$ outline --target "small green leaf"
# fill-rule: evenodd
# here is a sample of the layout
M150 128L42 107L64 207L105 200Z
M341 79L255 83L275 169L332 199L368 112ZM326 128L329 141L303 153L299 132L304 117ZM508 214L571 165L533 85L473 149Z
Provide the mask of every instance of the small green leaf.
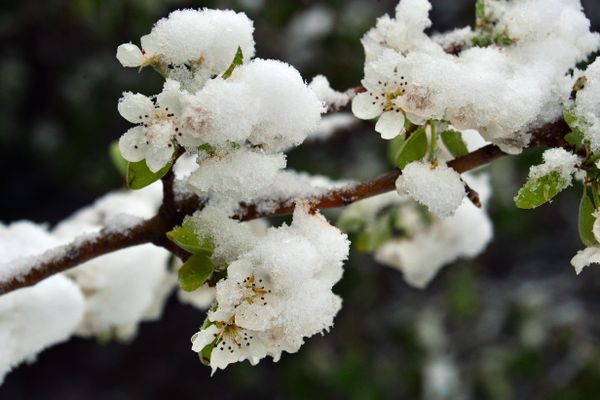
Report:
M236 67L237 67L243 64L243 53L240 47L239 46L232 62L226 71L223 73L222 78L224 79L228 79L232 74Z
M579 221L578 226L579 230L579 234L582 241L586 246L593 246L596 242L595 238L593 234L593 227L595 219L593 215L594 211L595 211L593 203L591 199L584 189L584 192L580 202L579 213Z
M214 243L209 237L200 239L195 230L195 228L191 220L187 219L182 225L175 228L166 234L168 239L172 241L181 248L193 254L202 254L210 257L214 250Z
M582 148L584 144L584 137L580 130L577 129L572 131L564 136L564 138L570 145L574 147L578 150Z
M524 209L533 209L549 201L568 186L569 183L565 177L563 177L559 171L553 171L540 177L529 180L519 191L515 199L516 207Z
M401 134L396 137L390 141L389 140L388 147L388 156L390 160L393 164L395 163L395 159L398 152L403 144L405 140L405 134Z
M151 172L144 160L137 162L132 162L128 163L127 176L127 181L129 188L136 190L141 189L149 185L162 178L170 169L172 167L173 161L169 161L163 168L156 172Z
M124 177L127 175L128 165L128 161L124 159L120 152L119 147L118 141L115 140L110 144L109 151L110 158L118 172Z
M426 155L428 143L424 127L420 127L405 141L401 145L395 157L395 163L398 168L402 169L409 163L422 159Z
M206 366L210 366L210 360L212 352L217 343L217 339L215 339L215 340L204 347L199 353L199 357L202 364Z
M462 134L460 132L452 130L448 130L441 133L442 142L451 154L456 158L467 155L469 152L467 147L462 138Z
M179 268L178 275L179 283L182 290L190 292L196 290L205 283L212 273L214 269L214 265L209 257L203 254L194 254Z
M565 110L563 113L563 116L565 121L571 129L577 128L576 127L578 117L573 113Z

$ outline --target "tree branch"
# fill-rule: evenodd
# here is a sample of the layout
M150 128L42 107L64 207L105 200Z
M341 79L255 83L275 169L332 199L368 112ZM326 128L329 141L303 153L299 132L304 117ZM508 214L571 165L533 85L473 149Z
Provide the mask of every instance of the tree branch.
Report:
M81 240L52 251L50 254L60 254L39 262L24 275L0 283L0 295L17 289L33 285L50 276L67 270L92 259L117 250L146 243L151 243L165 248L184 260L189 255L174 246L166 237L166 233L181 223L186 216L191 214L203 206L204 200L194 196L183 199L176 199L173 188L174 177L172 171L163 178L164 201L156 216L140 223L125 231L116 231L108 226L89 239ZM373 180L332 190L321 196L305 199L281 199L277 207L266 212L260 210L257 204L240 204L238 219L245 221L265 217L288 215L292 213L298 200L307 201L315 207L321 209L341 207L366 198L395 190L395 182L401 173L400 169L394 171ZM561 119L532 131L532 138L529 147L549 146L570 148L563 136L570 131L565 121ZM461 173L480 167L507 154L494 145L488 145L473 152L447 163L450 167Z

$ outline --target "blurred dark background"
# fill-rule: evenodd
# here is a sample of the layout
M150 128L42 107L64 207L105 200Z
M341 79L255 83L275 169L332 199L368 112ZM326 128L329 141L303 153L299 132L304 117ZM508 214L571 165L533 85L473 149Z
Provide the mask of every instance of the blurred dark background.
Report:
M397 271L375 264L369 256L353 253L344 278L335 289L344 299L344 307L329 335L311 338L298 354L286 354L277 365L266 359L253 369L247 363L234 365L210 378L210 370L199 363L188 342L203 318L202 313L171 299L160 322L143 324L137 339L128 345L77 339L44 351L32 366L23 365L9 375L0 390L0 399L123 399L202 398L463 399L598 399L600 383L600 270L592 266L577 278L568 262L580 247L576 228L577 190L563 194L551 204L530 212L515 209L511 200L527 173L527 166L540 160L540 151L496 162L490 169L497 190L491 209L495 225L495 240L480 258L448 265L426 291L410 289ZM155 21L177 8L194 7L230 8L246 12L256 23L257 57L282 59L296 66L306 79L324 73L338 90L357 85L362 77L363 54L359 39L380 15L393 12L396 0L345 0L301 1L249 0L181 1L137 0L4 1L0 6L0 166L1 172L0 221L5 222L26 219L54 224L107 191L123 186L122 180L108 157L108 145L129 127L116 111L116 101L124 90L155 94L162 86L158 75L122 68L113 56L119 43L138 42ZM385 148L377 135L364 132L333 139L329 144L311 144L290 154L291 167L341 178L365 179L387 170ZM434 31L443 31L473 23L473 0L433 0ZM600 29L600 1L582 1L596 31Z

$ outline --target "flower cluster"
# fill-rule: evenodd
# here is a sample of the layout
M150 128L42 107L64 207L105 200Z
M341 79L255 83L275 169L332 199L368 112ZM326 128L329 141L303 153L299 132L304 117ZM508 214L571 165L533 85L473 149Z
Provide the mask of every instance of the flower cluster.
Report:
M331 292L332 286L342 277L342 264L348 255L349 243L345 235L318 214L312 214L308 208L297 205L291 226L284 225L278 228L270 228L258 242L253 241L227 268L227 278L217 282L215 303L204 326L192 339L192 349L198 352L209 351L212 370L224 368L231 363L247 360L254 364L268 355L277 361L283 351L296 352L303 343L305 338L328 329L341 306L341 299ZM204 226L215 216L205 215L218 212L209 208L196 215L197 223ZM218 242L218 246L230 248L220 251L233 256L230 244ZM238 232L236 242L241 239Z
M187 180L190 188L199 195L214 198L214 202L233 205L241 201L249 201L266 194L280 171L287 165L282 151L299 145L316 126L324 109L323 103L305 83L299 73L292 67L282 62L273 60L251 59L254 53L251 23L244 14L237 14L230 11L202 10L184 10L175 12L157 23L150 34L142 38L143 52L130 44L120 46L116 55L125 66L152 65L165 72L166 81L160 95L149 97L141 94L125 93L119 103L119 111L124 118L137 125L125 133L118 142L123 157L130 162L145 161L151 172L158 172L171 162L178 147L196 156L198 167ZM194 74L193 84L179 73L183 65Z
M354 98L353 113L361 119L379 118L375 129L387 140L404 132L404 117L417 126L430 119L447 121L459 129L476 129L489 141L499 146L506 152L517 153L529 142L528 130L542 123L555 120L562 113L562 104L569 96L572 80L567 73L600 47L600 36L589 31L590 25L578 1L565 0L514 2L484 0L478 2L478 22L473 32L469 29L431 38L422 32L432 24L427 16L430 6L428 0L402 0L397 8L395 18L382 17L374 28L365 35L363 43L367 57L363 85L368 91ZM485 36L493 37L491 41L481 39Z

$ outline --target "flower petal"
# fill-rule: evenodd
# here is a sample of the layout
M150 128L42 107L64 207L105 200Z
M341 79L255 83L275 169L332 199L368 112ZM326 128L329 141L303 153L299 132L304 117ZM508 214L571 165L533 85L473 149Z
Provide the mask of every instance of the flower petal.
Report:
M424 125L428 118L420 116L416 114L408 112L405 112L406 116L406 117L409 121L415 125Z
M596 247L588 247L583 250L578 251L576 255L571 259L571 264L575 269L577 275L579 275L583 269L593 263L600 264L600 248Z
M179 82L167 78L164 85L163 90L157 97L157 101L158 105L164 109L168 109L169 112L179 114L181 109L181 100L182 92L180 92L180 86Z
M371 93L360 93L353 99L352 104L352 111L355 116L360 119L367 120L375 118L382 113L383 109L383 105L379 102L375 100Z
M143 64L144 60L144 56L142 52L139 47L131 43L125 43L127 44L122 44L117 48L117 52L116 57L121 64L125 67L137 67Z
M146 96L138 93L136 94L129 92L125 92L118 103L118 110L122 117L130 122L135 123L140 123L144 117L148 115L154 108L153 102Z
M144 159L147 148L144 137L144 128L140 126L137 126L130 129L124 134L121 137L119 141L119 149L123 157L130 162L137 162Z
M380 133L382 138L388 140L392 139L404 132L405 128L404 127L405 117L402 111L392 111L384 112L376 123L375 130Z
M218 333L218 329L215 325L211 325L204 329L203 329L192 336L191 340L192 342L192 350L196 352L200 352L204 347L216 339L214 335Z
M172 145L171 147L163 147L153 148L146 156L146 163L149 169L153 172L157 172L167 164L170 160L174 150Z
M160 49L161 47L159 42L154 34L150 33L141 37L141 40L140 40L142 48L147 58L149 58L160 54Z

